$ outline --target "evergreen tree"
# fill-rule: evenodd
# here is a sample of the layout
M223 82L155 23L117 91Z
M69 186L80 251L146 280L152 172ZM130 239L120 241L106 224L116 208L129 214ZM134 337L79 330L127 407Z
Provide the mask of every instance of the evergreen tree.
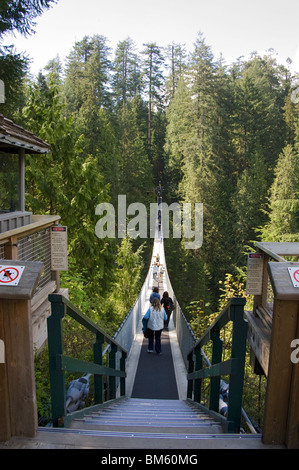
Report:
M166 95L169 101L173 99L179 82L184 75L187 65L187 55L185 45L177 44L173 43L167 47L166 53L168 60L167 68L169 69L169 73L167 77L166 84Z
M153 179L152 168L147 155L144 131L146 124L146 110L140 97L137 95L127 106L123 106L118 115L118 181L117 186L118 194L127 194L127 204L135 202L149 203L149 197L147 193L153 186ZM142 128L142 120L144 124Z
M107 40L104 36L96 35L92 37L85 36L81 41L76 42L72 50L67 59L65 85L65 91L69 113L83 109L87 113L100 107L109 108L111 100L109 91L111 66L110 55L110 48L106 45Z
M251 158L250 166L243 171L238 181L232 203L233 213L232 219L234 222L234 241L233 246L234 262L235 266L243 266L245 262L243 251L245 246L256 239L255 227L261 225L266 222L267 218L264 211L266 206L268 186L266 177L267 169L266 165L263 159L263 152L256 153L255 158Z
M144 56L143 67L143 73L145 85L145 93L147 94L148 110L148 145L151 146L152 140L152 119L153 109L161 106L163 99L163 91L164 79L162 71L162 67L164 60L160 49L156 43L148 43L144 44L145 48L142 52Z
M112 284L110 293L108 297L110 305L114 315L118 316L118 325L121 321L127 314L137 298L142 284L141 273L143 266L142 256L143 246L141 246L136 250L134 250L132 240L125 236L118 248L116 258L116 268L114 272L114 280Z
M109 200L107 188L99 171L97 158L91 155L86 155L81 151L84 144L84 137L77 140L73 128L73 117L65 118L65 107L56 75L50 72L47 77L40 74L36 83L32 84L27 105L23 110L23 114L26 119L27 127L33 132L51 145L51 152L41 157L30 156L26 168L27 188L26 199L28 206L34 213L57 214L61 216L62 223L68 226L69 242L69 255L74 258L78 271L84 270L89 273L89 287L94 287L101 279L100 290L104 290L109 280L114 244L97 238L94 233L96 222L95 209L98 204Z
M16 30L20 33L26 36L34 33L34 25L35 27L34 19L38 16L42 14L44 10L49 9L52 3L56 3L56 0L1 0L0 7L0 38L6 33Z
M270 190L269 205L269 222L259 230L263 241L281 241L298 242L299 226L299 156L289 144L280 155L275 170L275 178Z
M77 137L84 136L81 142L81 149L85 156L92 155L97 158L99 171L105 177L105 184L110 183L111 187L111 197L115 196L114 190L116 186L117 172L115 131L111 121L110 113L111 109L111 98L109 90L111 66L109 55L110 51L106 44L106 38L96 35L91 38L86 36L82 41L76 43L68 58L66 69L66 76L64 84L64 90L67 108L67 114L74 116L74 124Z
M112 81L114 98L117 105L123 106L127 104L128 100L132 99L135 95L141 91L141 75L137 53L135 53L135 46L133 42L129 37L126 40L118 43L113 66L114 75Z

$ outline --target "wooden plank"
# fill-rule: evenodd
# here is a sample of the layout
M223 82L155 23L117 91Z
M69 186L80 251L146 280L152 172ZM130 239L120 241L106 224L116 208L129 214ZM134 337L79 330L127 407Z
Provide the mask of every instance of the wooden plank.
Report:
M7 357L6 348L5 336L4 327L4 313L0 303L0 339L4 342L5 350L4 363L0 363L0 418L0 441L7 441L11 436L10 418L9 397L8 385L6 355Z
M34 358L33 355L30 304L29 300L12 300L0 299L0 310L3 321L6 352L7 381L10 415L10 425L12 435L32 437L35 436L37 427L37 413L35 387Z
M16 236L18 238L24 237L42 230L50 226L59 221L61 217L57 215L53 216L45 215L38 216L32 215L32 223L0 234L0 240L1 244L7 241L8 238Z
M265 252L271 255L270 256L279 261L284 261L281 259L279 260L280 256L291 256L291 257L299 255L299 243L295 242L256 242L255 244L257 248L258 248L264 252Z
M291 262L282 263L270 262L268 265L269 274L274 294L275 299L286 300L299 300L299 288L294 287L288 270L289 267L299 267L299 263L295 262L291 263Z
M39 262L20 261L10 260L1 260L1 265L10 267L13 266L25 266L23 273L17 286L11 286L4 284L0 284L0 298L5 299L31 299L37 286L39 280L42 272L43 263Z
M299 363L292 363L292 369L291 388L289 402L289 412L288 416L286 444L289 449L299 449ZM299 304L298 302L297 324L297 328L296 339L299 339Z
M290 345L292 340L296 337L297 329L297 321L298 303L295 301L285 301L275 299L274 305L269 366L264 418L263 437L264 444L285 444L285 439L288 414L288 408L290 389L292 374L292 364L290 360Z
M248 339L251 346L257 359L267 377L268 371L270 351L270 343L271 333L269 329L264 325L260 318L255 316L253 312L245 311L245 316L248 321Z

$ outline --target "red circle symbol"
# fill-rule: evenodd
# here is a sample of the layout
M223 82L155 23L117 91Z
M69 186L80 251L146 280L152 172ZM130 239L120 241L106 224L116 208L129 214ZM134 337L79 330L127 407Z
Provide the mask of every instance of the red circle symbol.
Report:
M9 283L14 281L18 278L19 274L19 270L14 267L6 267L0 271L0 275L1 279L0 278L0 283ZM1 274L4 273L3 275Z
M293 273L294 280L295 279L298 283L299 281L299 269L297 270Z

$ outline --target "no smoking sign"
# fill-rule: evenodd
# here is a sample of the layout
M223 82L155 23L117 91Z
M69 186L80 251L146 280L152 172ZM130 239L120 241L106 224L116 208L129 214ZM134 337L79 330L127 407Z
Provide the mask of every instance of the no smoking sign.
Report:
M289 267L288 270L294 287L299 287L299 267Z
M0 268L0 286L3 285L12 286L16 286L18 285L22 275L25 268L25 266L5 266L1 265Z

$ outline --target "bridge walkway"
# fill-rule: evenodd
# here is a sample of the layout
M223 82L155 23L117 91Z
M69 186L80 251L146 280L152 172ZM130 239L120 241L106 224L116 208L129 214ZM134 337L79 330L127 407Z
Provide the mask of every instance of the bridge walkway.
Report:
M141 320L127 362L126 397L115 402L104 404L102 409L92 414L87 414L81 419L74 420L70 428L39 428L35 438L14 437L8 442L0 444L0 449L14 449L18 448L61 449L73 448L90 449L211 449L255 449L284 448L284 446L263 445L260 434L224 434L221 426L218 421L203 412L195 405L191 405L187 400L187 372L177 340L175 327L171 318L168 330L162 331L162 355L147 352L148 340L143 337ZM168 280L165 258L162 232L157 227L143 316L149 306L149 299L153 286L158 286L161 297L166 289L172 297L172 288ZM163 270L154 280L153 266L158 255Z

